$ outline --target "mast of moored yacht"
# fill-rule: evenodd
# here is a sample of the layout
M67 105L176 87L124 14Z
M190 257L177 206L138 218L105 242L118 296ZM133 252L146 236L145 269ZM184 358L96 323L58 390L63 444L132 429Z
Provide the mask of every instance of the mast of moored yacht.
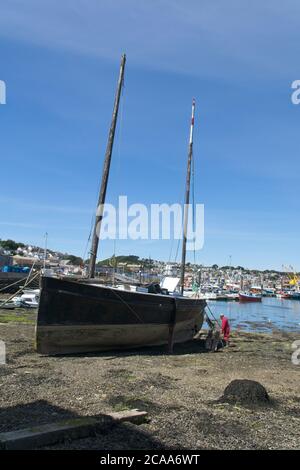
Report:
M119 76L113 111L111 125L109 133L102 175L101 187L100 188L95 220L90 256L88 275L89 278L93 278L95 273L95 267L102 221L108 180L115 133L118 114L121 91L123 85L126 57L123 53L121 60Z
M46 231L45 235L45 239L44 254L43 267L45 271L46 266L47 252L47 246L48 234Z
M191 164L193 156L193 137L194 125L195 103L195 99L193 99L192 106L192 111L191 120L188 153L187 173L186 178L186 189L185 196L184 213L183 236L182 250L181 269L180 283L181 295L183 295L184 287L185 264L186 258L186 244L187 240L188 218L190 193Z

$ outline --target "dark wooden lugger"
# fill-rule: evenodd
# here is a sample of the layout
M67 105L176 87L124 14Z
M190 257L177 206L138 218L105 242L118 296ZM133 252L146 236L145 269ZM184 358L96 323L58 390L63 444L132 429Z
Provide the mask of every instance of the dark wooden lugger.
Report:
M42 286L36 329L36 350L42 354L58 354L131 348L153 345L167 344L170 340L170 329L172 332L172 342L176 343L190 340L202 326L206 302L201 299L178 297L168 295L134 292L86 283L82 280L78 281L43 277ZM176 315L173 314L176 307Z

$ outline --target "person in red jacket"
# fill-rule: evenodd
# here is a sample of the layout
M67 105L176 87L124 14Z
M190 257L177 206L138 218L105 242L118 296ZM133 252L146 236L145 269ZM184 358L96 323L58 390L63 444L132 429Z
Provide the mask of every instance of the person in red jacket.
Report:
M225 346L229 343L230 329L228 318L223 315L225 314L221 314L220 317L222 323L221 326L221 330L223 335L223 339L225 343Z

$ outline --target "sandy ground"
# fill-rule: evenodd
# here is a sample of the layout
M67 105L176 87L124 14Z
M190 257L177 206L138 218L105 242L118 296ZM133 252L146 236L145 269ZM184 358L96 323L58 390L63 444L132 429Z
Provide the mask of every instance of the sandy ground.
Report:
M300 449L300 367L291 363L292 342L300 336L278 332L267 335L244 333L233 333L230 346L216 353L205 352L201 338L187 344L175 346L174 355L167 355L164 348L155 348L119 353L94 354L60 357L40 357L33 351L34 325L22 317L22 323L7 322L7 316L4 323L0 323L0 339L6 342L8 364L0 366L0 431L20 429L34 424L59 421L60 419L87 415L98 416L107 412L134 408L149 411L149 422L139 426L120 423L108 432L99 432L95 437L61 444L51 448L86 449L260 449ZM271 406L252 407L217 402L227 384L234 379L255 379L265 386L272 400Z

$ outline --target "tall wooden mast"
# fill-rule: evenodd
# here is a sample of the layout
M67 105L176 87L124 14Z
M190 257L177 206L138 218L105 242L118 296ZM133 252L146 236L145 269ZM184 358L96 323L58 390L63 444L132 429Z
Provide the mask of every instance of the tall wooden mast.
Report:
M121 59L120 70L112 117L111 127L109 133L103 169L101 185L99 195L96 215L91 248L91 252L89 266L88 277L93 279L95 272L95 267L98 248L100 234L101 232L101 226L105 201L109 173L115 133L121 92L123 83L126 59L126 55L124 54Z
M187 173L186 178L186 188L184 210L184 215L183 236L182 253L181 266L181 270L180 285L181 293L183 296L184 286L184 277L185 271L186 251L187 233L188 225L188 208L190 196L190 184L191 170L191 166L193 155L193 139L194 123L195 105L195 101L193 98L192 107L192 111L190 131L189 145L188 154Z

